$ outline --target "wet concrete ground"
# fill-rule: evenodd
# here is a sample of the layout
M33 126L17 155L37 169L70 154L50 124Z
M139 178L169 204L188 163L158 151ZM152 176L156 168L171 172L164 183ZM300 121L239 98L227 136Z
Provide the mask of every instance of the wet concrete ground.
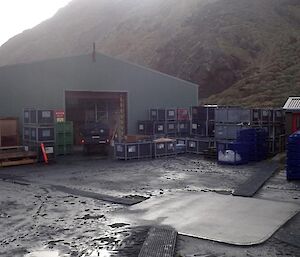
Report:
M128 206L66 193L55 189L53 184L116 197L131 197L137 195L147 197L153 197L167 193L183 191L216 192L229 195L233 189L250 177L257 168L259 164L247 166L220 166L213 161L204 160L196 156L180 156L175 158L153 160L124 162L93 158L71 157L59 160L56 164L48 165L37 165L0 169L0 256L35 256L29 254L36 251L53 249L52 255L45 256L71 256L137 256L149 228L152 224L140 224L132 219L123 219L121 214L128 212ZM300 222L298 215L263 244L249 247L239 247L198 239L183 236L179 236L177 244L177 256L200 256L204 257L229 256L300 256L300 249L298 244L285 239L292 233L299 238ZM300 204L300 182L286 182L284 171L280 170L274 175L255 196L256 198L293 202Z

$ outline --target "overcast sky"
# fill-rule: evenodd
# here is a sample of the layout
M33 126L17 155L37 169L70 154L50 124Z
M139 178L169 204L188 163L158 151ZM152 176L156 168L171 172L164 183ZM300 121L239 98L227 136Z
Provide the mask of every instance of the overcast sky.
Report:
M0 0L0 46L13 36L20 33L25 30L33 27L43 21L51 17L55 14L58 9L68 4L72 0Z

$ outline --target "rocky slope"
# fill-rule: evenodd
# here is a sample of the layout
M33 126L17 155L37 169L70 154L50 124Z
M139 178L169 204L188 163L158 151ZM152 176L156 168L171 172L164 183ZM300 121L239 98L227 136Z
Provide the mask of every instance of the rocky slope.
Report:
M0 47L0 66L92 52L92 42L96 42L97 51L125 60L149 67L199 84L199 98L206 102L226 104L237 104L251 106L277 106L282 104L287 96L293 94L300 94L299 75L300 21L300 0L157 0L73 0L67 7L63 8L52 18L31 29L16 36Z

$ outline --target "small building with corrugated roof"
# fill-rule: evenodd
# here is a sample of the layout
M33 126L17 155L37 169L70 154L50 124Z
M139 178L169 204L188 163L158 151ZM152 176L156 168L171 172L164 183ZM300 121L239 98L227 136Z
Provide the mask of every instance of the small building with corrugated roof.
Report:
M285 104L283 108L285 110L286 114L286 134L289 135L299 130L300 130L300 97L289 97Z

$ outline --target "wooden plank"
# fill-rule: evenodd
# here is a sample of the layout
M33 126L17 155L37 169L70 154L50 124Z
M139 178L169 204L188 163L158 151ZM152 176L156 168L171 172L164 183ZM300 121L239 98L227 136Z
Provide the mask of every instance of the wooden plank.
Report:
M3 151L17 149L22 149L25 147L23 146L10 146L6 147L0 147L0 151Z
M6 161L0 162L0 167L3 167L16 166L30 164L36 163L38 161L35 159L21 159L23 160L11 161Z
M0 160L18 159L21 158L29 158L34 157L34 159L37 155L37 153L35 152L27 152L23 151L25 152L14 152L0 153Z

